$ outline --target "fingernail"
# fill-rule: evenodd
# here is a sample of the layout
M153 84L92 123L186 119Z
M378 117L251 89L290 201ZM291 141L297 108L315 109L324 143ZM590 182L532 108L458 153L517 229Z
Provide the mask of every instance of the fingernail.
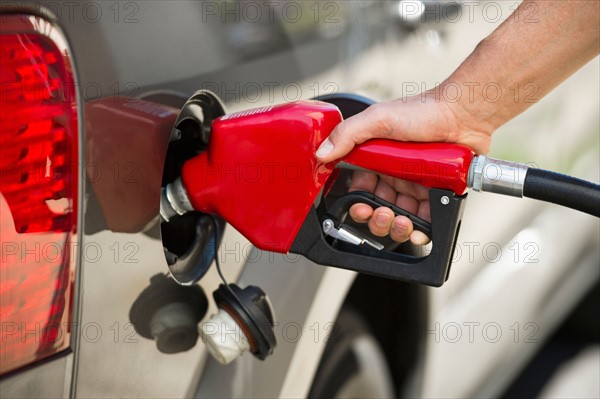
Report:
M316 154L317 157L325 157L330 154L334 147L333 143L327 138L320 146L317 151Z
M413 231L413 232L410 237L410 239L414 245L424 245L428 243L429 242L429 238L423 233L419 231Z
M383 213L379 213L381 214L377 215L375 222L378 227L387 227L390 219L390 215Z
M402 236L406 233L407 229L406 226L399 224L395 223L392 228L395 234Z

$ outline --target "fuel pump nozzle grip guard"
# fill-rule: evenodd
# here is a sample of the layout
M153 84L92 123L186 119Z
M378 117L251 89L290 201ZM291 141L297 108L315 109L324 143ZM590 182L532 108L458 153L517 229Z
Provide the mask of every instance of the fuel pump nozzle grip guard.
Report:
M168 186L163 197L165 205L177 203L177 209L164 211L161 201L161 213L168 216L191 210L220 215L258 248L281 253L296 253L322 265L338 267L383 277L440 287L447 279L464 206L468 169L473 157L471 150L464 146L442 143L404 143L388 140L371 140L358 146L340 161L324 164L315 159L315 151L343 119L339 109L333 104L317 101L302 101L258 109L222 116L212 123L207 150L183 164L181 178ZM348 166L408 180L430 187L431 224L369 193L349 192L328 208L323 197L328 180L335 178L335 168ZM433 242L431 252L425 256L418 257L387 251L380 244L345 225L345 219L350 205L361 202L374 206L389 206L397 214L404 214L412 220L415 228L428 234Z
M338 239L333 241L324 234L314 234L322 228L319 215L316 209L311 209L296 238L290 249L291 253L300 254L318 264L338 267L376 276L437 287L442 285L447 280L449 273L464 206L466 196L459 196L449 190L431 189L429 193L432 219L429 236L432 240L432 247L430 253L424 256L413 256L379 249L368 243L357 245L351 244ZM416 230L427 231L415 225ZM382 204L378 206L388 206Z

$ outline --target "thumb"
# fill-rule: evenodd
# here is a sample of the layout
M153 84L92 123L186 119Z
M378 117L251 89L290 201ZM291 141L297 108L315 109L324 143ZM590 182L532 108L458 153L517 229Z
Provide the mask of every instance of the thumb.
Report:
M341 158L346 155L353 149L355 145L362 143L372 138L379 137L386 133L386 129L378 118L374 117L374 105L366 110L343 121L335 128L327 139L321 144L316 153L316 157L322 162L327 163Z

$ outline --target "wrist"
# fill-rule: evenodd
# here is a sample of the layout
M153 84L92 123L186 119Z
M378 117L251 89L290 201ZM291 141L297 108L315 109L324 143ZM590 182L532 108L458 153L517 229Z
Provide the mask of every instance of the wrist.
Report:
M521 112L523 107L521 103L525 96L518 96L520 85L514 82L514 72L508 73L504 64L490 63L489 54L501 53L506 45L493 34L480 42L471 54L450 77L433 90L438 90L439 98L455 113L460 124L464 126L464 130L471 130L491 136L494 131ZM505 63L511 63L510 59Z
M491 118L489 113L494 112L487 109L488 104L483 104L474 99L464 99L462 95L457 97L446 94L458 87L456 83L449 79L431 91L428 95L429 98L433 97L439 106L439 110L445 117L447 121L448 131L448 137L446 141L467 145L477 154L488 154L491 141L491 137L496 128L500 126L496 121L496 118Z

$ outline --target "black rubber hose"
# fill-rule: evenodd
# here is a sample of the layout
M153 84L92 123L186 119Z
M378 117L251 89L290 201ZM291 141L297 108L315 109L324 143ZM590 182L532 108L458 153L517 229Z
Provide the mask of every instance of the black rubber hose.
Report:
M599 217L600 217L600 185L558 173L539 169L529 168L524 181L523 193L525 197L531 198L553 203L567 207Z

